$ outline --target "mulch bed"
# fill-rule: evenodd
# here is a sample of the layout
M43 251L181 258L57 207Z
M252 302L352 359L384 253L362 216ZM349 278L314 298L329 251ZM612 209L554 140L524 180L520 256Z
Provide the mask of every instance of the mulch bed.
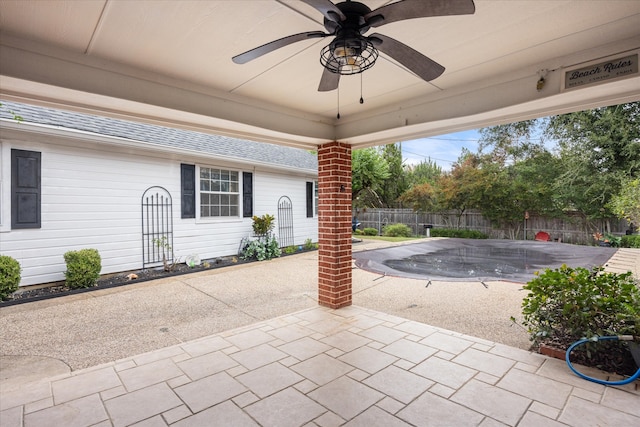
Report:
M594 367L606 372L613 373L625 376L632 376L639 369L634 359L625 342L619 341L602 341L595 343L590 343L579 347L574 350L571 355L571 363L586 366ZM552 349L556 349L559 355L551 354L541 351L539 352L564 360L565 351L570 345L555 343L546 343L545 345Z
M199 266L190 267L183 263L175 265L172 271L164 271L164 267L156 267L120 273L103 275L98 280L95 286L87 288L75 289L71 289L62 282L56 282L50 286L38 288L20 290L15 293L6 300L0 302L0 307L20 304L64 296L123 286L152 280L221 268L245 263L254 262L254 260L244 260L234 256L228 256L203 261Z

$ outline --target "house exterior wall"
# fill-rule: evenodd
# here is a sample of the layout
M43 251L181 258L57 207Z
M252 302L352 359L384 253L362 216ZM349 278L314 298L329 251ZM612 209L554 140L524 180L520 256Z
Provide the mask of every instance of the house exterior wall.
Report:
M307 239L317 242L317 218L307 218L305 208L305 183L317 179L312 171L286 171L265 167L201 157L193 154L168 153L109 144L81 134L71 137L39 133L3 131L0 141L0 254L11 256L20 262L22 269L21 287L64 280L65 263L62 255L67 251L88 248L98 249L102 259L102 274L142 269L142 229L141 198L146 189L153 186L162 186L171 194L173 206L173 247L175 256L183 261L188 254L196 254L205 259L237 254L241 239L251 235L252 218L200 218L197 204L195 219L181 219L181 163L196 164L196 177L200 166L216 167L253 173L253 215L277 214L277 201L281 195L288 195L293 202L295 244L302 244ZM11 229L11 149L41 152L41 229Z

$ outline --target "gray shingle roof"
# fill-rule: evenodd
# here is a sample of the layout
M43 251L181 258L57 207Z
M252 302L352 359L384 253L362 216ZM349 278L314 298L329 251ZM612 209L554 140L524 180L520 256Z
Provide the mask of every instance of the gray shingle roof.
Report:
M0 118L13 119L13 113L22 117L25 123L30 123L53 126L89 132L96 134L121 138L156 145L160 148L172 148L199 152L208 157L222 156L229 159L270 164L317 172L317 157L306 150L215 135L166 127L53 109L6 101L1 101Z

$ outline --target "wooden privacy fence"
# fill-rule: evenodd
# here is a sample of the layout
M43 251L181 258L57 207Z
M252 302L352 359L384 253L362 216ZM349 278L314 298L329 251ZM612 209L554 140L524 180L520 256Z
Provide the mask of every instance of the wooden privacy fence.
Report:
M537 232L544 231L550 234L552 239L575 244L594 244L593 232L609 232L615 235L623 235L629 227L627 221L614 218L599 220L590 220L579 214L570 214L565 218L548 218L531 215L526 222L523 214L522 222L514 229L503 229L492 226L491 222L478 211L469 211L460 215L456 212L434 213L417 213L410 209L367 209L358 211L353 210L352 214L360 223L360 229L369 228L375 228L381 233L384 225L401 223L409 226L415 235L426 235L425 225L431 225L435 228L453 228L477 230L487 234L490 238L501 239L507 238L532 240Z

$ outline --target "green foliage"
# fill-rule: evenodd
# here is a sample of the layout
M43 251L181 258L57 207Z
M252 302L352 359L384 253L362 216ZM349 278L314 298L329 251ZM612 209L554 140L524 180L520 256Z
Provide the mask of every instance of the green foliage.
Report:
M408 188L406 176L404 169L401 148L401 144L397 143L395 144L389 144L382 147L382 158L387 163L389 172L389 179L384 180L380 186L380 196L383 206L387 207L394 206L397 200Z
M571 268L564 265L556 270L547 269L522 288L530 292L523 300L523 324L530 334L530 339L537 344L542 342L555 344L561 348L566 348L572 343L580 339L598 336L631 334L640 336L640 291L630 272L620 274L616 273L605 273L602 267L596 267L590 270L582 267Z
M578 210L591 218L605 218L611 215L609 208L609 201L613 195L619 194L626 179L637 177L640 173L640 134L640 101L625 104L600 108L551 117L545 133L558 142L562 173L555 187L558 196L562 198L568 207Z
M173 251L171 246L166 236L162 236L161 238L154 238L153 243L162 253L164 271L169 272L173 271L177 265L177 261L173 257ZM171 259L174 262L170 262Z
M368 227L369 228L364 228L362 231L364 235L371 236L376 236L378 235L378 231L376 228L372 228Z
M391 177L389 170L389 166L376 148L367 148L363 149L353 150L352 155L352 202L355 207L371 207L382 206L383 202L380 196L381 187L385 181Z
M241 259L255 259L259 261L267 260L281 256L281 251L276 238L270 234L265 235L267 236L252 241L245 246L241 252Z
M0 300L4 300L10 295L18 289L21 278L21 268L19 262L10 256L0 255Z
M252 217L253 223L252 225L255 236L259 236L266 235L272 231L275 226L275 217L269 214L265 214L259 217L255 216Z
M493 162L503 165L516 162L530 157L532 153L538 152L543 148L542 140L534 141L533 134L536 128L537 120L527 120L503 125L499 125L480 129L479 153L484 153L490 156Z
M67 269L64 274L66 279L65 284L71 289L83 288L90 287L95 285L100 274L101 268L101 257L96 249L83 249L76 251L69 251L64 254Z
M620 247L621 243L621 239L622 240L620 236L616 236L606 232L604 238L606 242L608 242L611 247Z
M640 235L626 235L621 237L620 247L627 248L640 248Z
M434 187L429 183L423 183L421 184L415 185L401 195L398 201L405 205L411 207L416 212L427 212L437 210L436 203L436 193Z
M487 158L482 158L479 165L480 171L478 178L482 185L482 196L477 198L477 206L482 212L483 216L491 220L495 226L508 230L510 238L516 238L521 227L525 211L549 217L558 217L562 215L562 211L558 207L554 191L549 184L554 182L558 177L557 159L548 152L541 150L530 152L529 156L512 164L487 163Z
M484 194L487 172L479 168L479 164L478 157L471 154L464 149L459 160L453 166L451 171L441 176L438 180L436 187L436 193L437 205L440 210L446 211L451 210L457 212L457 221L456 226L459 226L462 216L466 210L474 208L478 206Z
M614 194L609 202L608 206L614 214L620 218L624 218L631 223L636 224L640 224L640 179L629 179L624 181L618 194Z
M400 224L389 224L383 228L383 235L389 237L412 237L412 231L410 227L405 224L398 223Z
M488 235L477 230L454 229L440 228L432 228L430 234L433 237L445 237L458 238L481 239L487 239Z
M297 246L293 245L292 245L284 248L283 252L286 254L290 255L295 253L298 249Z
M409 165L404 167L407 184L411 187L422 184L428 183L434 185L442 174L442 168L429 158L427 161L422 161L415 165Z
M307 239L306 239L303 245L303 249L308 250L316 249L317 247L317 245L309 238Z

